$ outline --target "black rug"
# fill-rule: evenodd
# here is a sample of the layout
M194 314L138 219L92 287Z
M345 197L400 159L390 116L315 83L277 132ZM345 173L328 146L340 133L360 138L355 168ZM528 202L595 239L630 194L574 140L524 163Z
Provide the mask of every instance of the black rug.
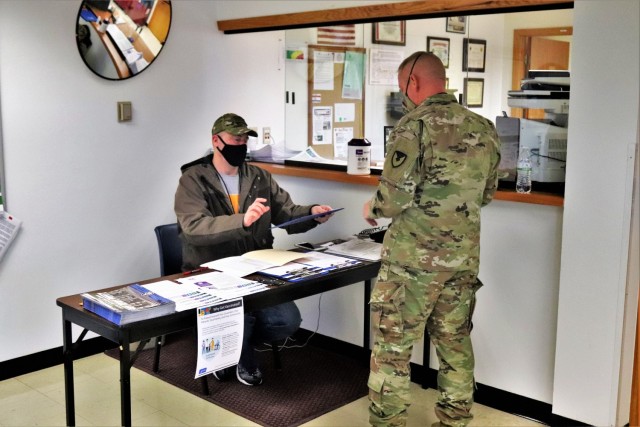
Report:
M252 387L240 384L235 378L226 382L219 382L208 375L209 396L202 395L201 379L194 379L197 347L193 333L169 335L162 348L159 373L152 372L153 350L143 350L133 366L171 384L266 427L286 427L297 426L367 395L368 364L312 345L313 340L303 348L289 348L280 350L282 370L278 372L274 366L274 358L271 350L258 353L264 380L262 386ZM118 358L117 348L106 352L111 357ZM300 339L296 343L305 342Z

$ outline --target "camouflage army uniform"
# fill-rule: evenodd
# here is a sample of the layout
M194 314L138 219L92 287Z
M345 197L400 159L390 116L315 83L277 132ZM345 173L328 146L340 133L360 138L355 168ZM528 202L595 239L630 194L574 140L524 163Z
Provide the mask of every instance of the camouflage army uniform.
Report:
M481 286L477 278L479 264L480 208L491 201L497 185L497 167L499 163L499 141L493 123L459 105L452 95L438 94L430 97L402 118L390 134L388 152L377 193L370 203L370 217L375 218L393 218L385 237L382 252L382 266L370 301L375 340L371 358L371 371L369 379L370 423L376 426L402 426L406 424L410 380L409 363L414 343L422 338L426 326L439 358L440 368L438 375L439 400L435 412L443 425L466 426L472 418L474 356L469 335L476 290Z

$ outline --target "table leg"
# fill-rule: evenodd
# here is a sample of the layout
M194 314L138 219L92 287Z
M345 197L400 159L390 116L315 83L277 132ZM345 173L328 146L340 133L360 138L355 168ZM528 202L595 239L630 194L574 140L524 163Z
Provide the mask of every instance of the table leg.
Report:
M430 337L427 331L425 325L425 330L423 340L424 340L423 345L423 376L421 385L423 389L428 389L429 387L428 381L428 377L430 361Z
M120 375L121 409L121 422L122 426L131 426L131 399L130 376L130 340L126 335L120 344L119 354L120 352Z
M364 325L363 342L363 346L365 349L369 349L370 343L370 313L369 304L371 292L371 279L364 280Z
M66 319L63 312L63 358L64 370L65 392L66 418L67 426L75 426L74 388L73 371L73 346L71 322Z

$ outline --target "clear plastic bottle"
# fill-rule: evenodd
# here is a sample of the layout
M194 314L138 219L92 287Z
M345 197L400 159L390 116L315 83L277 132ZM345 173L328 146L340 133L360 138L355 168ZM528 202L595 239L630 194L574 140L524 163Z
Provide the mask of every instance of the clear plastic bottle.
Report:
M532 165L531 161L529 148L523 147L520 151L517 163L517 167L516 190L519 193L530 193L532 186Z

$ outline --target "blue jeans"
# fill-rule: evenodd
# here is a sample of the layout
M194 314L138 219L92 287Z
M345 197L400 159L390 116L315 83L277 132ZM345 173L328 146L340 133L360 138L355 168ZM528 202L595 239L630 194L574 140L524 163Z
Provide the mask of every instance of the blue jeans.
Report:
M301 324L301 317L298 307L292 302L287 302L282 304L270 307L257 311L245 313L244 318L244 333L240 364L248 370L254 370L257 366L254 345L266 342L269 343L284 339L296 332Z

